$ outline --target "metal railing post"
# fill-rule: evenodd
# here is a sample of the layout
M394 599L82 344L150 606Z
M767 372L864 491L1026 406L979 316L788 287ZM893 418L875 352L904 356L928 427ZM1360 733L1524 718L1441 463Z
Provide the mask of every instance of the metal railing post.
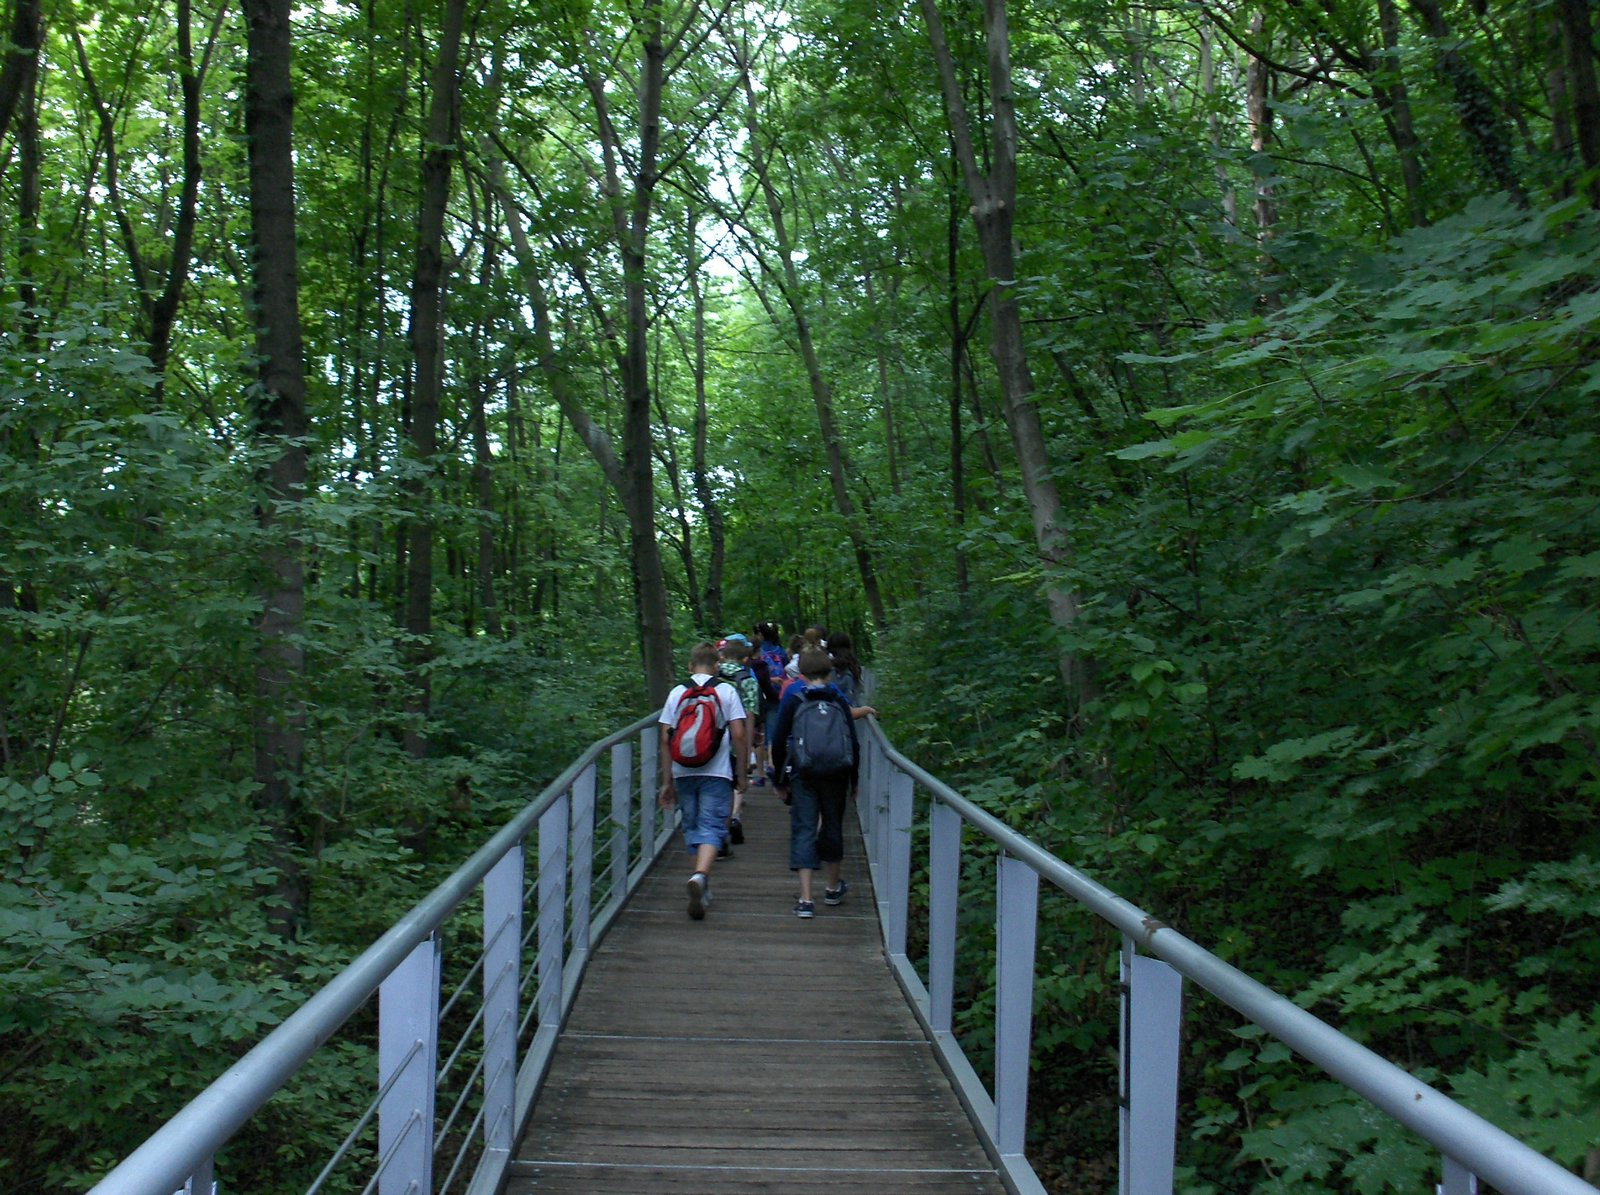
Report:
M560 1021L564 973L564 932L569 814L570 800L564 794L542 814L539 820L538 926L538 1023L540 1032L555 1033Z
M1039 876L1027 863L1004 854L999 860L996 938L997 976L995 1031L995 1084L996 1146L1001 1156L1024 1157L1027 1109Z
M1478 1195L1478 1180L1471 1170L1447 1155L1443 1155L1443 1163L1442 1182L1438 1188L1439 1195Z
M653 724L640 733L640 774L642 797L640 816L640 839L643 853L647 857L654 851L656 840L657 791L659 787L659 725Z
M217 1195L218 1186L214 1179L214 1158L207 1158L194 1172L185 1183L182 1195Z
M1131 941L1125 938L1121 962L1123 989L1121 1105L1119 1109L1120 1148L1119 1195L1169 1195L1173 1189L1182 1008L1182 975L1159 959L1139 955Z
M881 754L875 741L868 736L860 735L858 726L858 741L861 745L862 752L857 799L865 811L865 816L857 816L862 824L864 844L870 859L876 857L876 826L875 821L880 778Z
M895 770L889 778L887 833L881 852L885 865L883 874L889 902L889 917L886 923L886 949L891 958L904 958L906 951L911 855L911 833L914 787L912 777Z
M517 1041L519 1022L518 995L524 873L524 847L520 845L508 852L486 875L483 884L484 917L483 930L485 951L483 975L484 993L483 1033L484 1037L484 1105L483 1126L485 1150L509 1152L514 1148L515 1084L518 1066Z
M442 950L437 932L418 944L381 984L379 991L379 1085L386 1090L379 1106L379 1195L396 1195L431 1191L436 1078L439 996Z
M633 752L631 743L625 742L614 745L611 750L611 823L610 846L611 900L619 902L627 891L631 849L630 838L633 785Z
M571 793L570 853L572 871L571 888L571 951L574 967L581 971L588 955L591 924L592 881L594 860L597 770L592 763L576 779Z
M930 1026L934 1033L949 1033L953 1023L953 999L961 861L960 857L963 820L958 812L935 798L930 801L929 896L928 920L929 924L929 1009Z
M869 810L863 827L864 833L870 825L870 837L865 843L875 885L880 924L888 926L892 920L893 894L887 870L890 864L888 849L890 818L890 785L896 772L892 769L873 767L870 771Z

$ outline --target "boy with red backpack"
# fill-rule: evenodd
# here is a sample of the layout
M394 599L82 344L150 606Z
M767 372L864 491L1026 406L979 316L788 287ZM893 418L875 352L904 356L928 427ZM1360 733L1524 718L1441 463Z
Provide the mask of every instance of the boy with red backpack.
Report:
M678 805L685 845L695 856L695 869L686 884L689 918L701 921L711 901L709 875L728 830L735 793L746 790L749 745L748 716L737 688L717 676L719 653L712 643L700 643L690 653L690 678L671 691L659 716L662 784L657 802L664 808Z

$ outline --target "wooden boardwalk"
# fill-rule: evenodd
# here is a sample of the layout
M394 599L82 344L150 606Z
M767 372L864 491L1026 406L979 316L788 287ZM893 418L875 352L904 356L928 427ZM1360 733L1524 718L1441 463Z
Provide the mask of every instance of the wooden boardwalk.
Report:
M713 871L713 901L702 923L686 917L687 855L675 840L595 952L505 1187L506 1195L542 1192L721 1192L850 1193L1006 1191L886 964L853 809L847 820L846 878L852 889L839 907L824 906L819 872L814 920L794 918L795 881L787 866L788 812L766 787L750 792L745 819L747 842Z

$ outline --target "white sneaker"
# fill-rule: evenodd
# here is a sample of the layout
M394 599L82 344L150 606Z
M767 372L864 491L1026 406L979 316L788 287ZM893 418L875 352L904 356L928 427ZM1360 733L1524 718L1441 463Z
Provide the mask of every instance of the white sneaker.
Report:
M712 899L707 882L707 878L703 873L695 872L688 880L686 886L688 898L688 916L694 920L704 919L706 908Z

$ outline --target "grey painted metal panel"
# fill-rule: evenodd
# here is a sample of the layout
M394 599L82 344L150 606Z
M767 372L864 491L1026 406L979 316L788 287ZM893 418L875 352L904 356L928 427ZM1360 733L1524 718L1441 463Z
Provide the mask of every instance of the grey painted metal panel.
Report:
M929 870L930 895L928 916L929 932L928 996L930 1028L936 1033L947 1033L952 1029L954 980L959 892L962 820L957 812L942 803L934 802L930 810L930 837Z
M611 747L611 793L609 846L610 852L610 902L619 904L629 887L628 880L630 856L630 816L633 799L633 752L631 743L626 741ZM641 840L647 844L648 836Z
M999 861L997 884L995 1057L996 1145L1002 1156L1023 1156L1025 1148L1032 1015L1039 876L1031 867L1005 855Z
M888 905L889 917L885 926L886 948L890 955L904 955L906 950L911 862L911 844L914 786L911 777L897 774L889 781L887 831L882 848L885 859L884 878L891 891Z
M559 1025L564 971L565 915L569 813L570 801L565 794L542 815L539 824L538 921L538 1025Z
M597 770L592 763L576 780L571 793L570 832L567 838L571 869L570 896L571 901L570 920L571 954L579 961L588 955L594 857L597 784ZM582 961L573 964L581 968Z
M484 1148L509 1151L514 1146L517 1033L520 1022L518 1002L524 873L524 853L520 847L513 849L486 875L483 887L485 958L483 972L485 1003L483 1023L484 1045Z
M1182 1006L1182 976L1165 962L1136 954L1124 955L1126 1016L1125 1073L1129 1078L1125 1106L1120 1109L1122 1160L1119 1188L1125 1195L1169 1195L1173 1188L1176 1141Z
M381 983L379 1001L379 1086L387 1088L379 1106L380 1195L401 1195L432 1190L435 1072L437 1064L439 989L443 947L434 934L414 948L407 958Z

